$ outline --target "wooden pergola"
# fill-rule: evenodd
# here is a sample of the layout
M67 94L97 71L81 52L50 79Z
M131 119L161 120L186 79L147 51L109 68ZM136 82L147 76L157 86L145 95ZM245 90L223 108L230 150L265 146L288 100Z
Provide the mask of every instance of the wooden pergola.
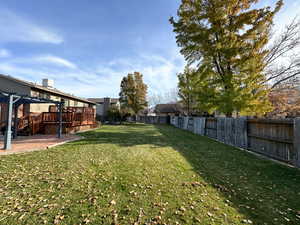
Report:
M4 150L10 150L11 148L11 143L12 135L15 139L17 136L18 112L18 109L20 105L25 104L42 104L49 103L54 104L57 106L58 110L58 127L57 132L58 138L62 138L62 114L64 102L55 101L48 99L41 98L28 96L19 94L0 91L0 103L5 103L7 104L7 108L6 127L4 141ZM13 112L14 114L14 126L15 128L12 134Z

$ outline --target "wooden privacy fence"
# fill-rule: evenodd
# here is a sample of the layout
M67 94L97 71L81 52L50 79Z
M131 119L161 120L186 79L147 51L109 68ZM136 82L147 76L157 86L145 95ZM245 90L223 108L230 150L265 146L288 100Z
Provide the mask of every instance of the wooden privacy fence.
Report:
M211 118L189 117L171 117L170 122L173 126L193 132L193 133L209 137L230 145L246 149L266 156L275 159L288 163L295 166L300 167L300 118L292 119L273 120L269 119L257 119L235 118Z
M264 155L265 156L285 162L300 168L300 118L292 119L258 119L236 118L220 118L198 117L177 117L173 116L169 117L165 116L139 116L135 119L139 122L153 124L170 124L178 128L190 131L196 134L209 137L224 143Z
M170 124L170 117L166 116L138 116L136 117L131 117L127 119L131 122L133 122L134 121L143 123L152 124Z

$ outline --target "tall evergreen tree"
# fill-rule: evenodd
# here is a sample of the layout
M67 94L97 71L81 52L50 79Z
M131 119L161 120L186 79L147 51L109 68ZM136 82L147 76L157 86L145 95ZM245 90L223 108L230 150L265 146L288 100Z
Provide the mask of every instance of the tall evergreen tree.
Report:
M231 116L234 111L256 114L261 114L270 110L270 105L267 96L267 87L262 84L265 78L263 72L264 66L264 58L268 52L265 47L269 40L270 32L273 22L274 15L279 11L283 3L282 0L278 1L274 10L269 7L261 8L255 8L255 4L258 0L183 0L178 11L178 21L171 17L170 21L173 25L179 47L181 47L181 52L189 63L198 63L198 67L200 87L205 90L199 90L199 94L203 94L200 98L209 103L211 109L217 110Z
M143 76L142 74L138 72L134 72L133 74L129 74L125 77L122 79L120 88L121 88L120 94L119 94L121 106L121 110L124 111L128 112L132 111L135 115L137 115L139 111L145 109L143 108L147 107L147 102L146 98L147 94L147 86L143 81Z

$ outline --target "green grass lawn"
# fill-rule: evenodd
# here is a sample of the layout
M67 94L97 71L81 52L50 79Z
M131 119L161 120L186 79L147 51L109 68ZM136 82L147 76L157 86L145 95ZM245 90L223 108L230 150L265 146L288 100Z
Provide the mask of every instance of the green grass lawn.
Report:
M137 125L104 126L100 129L80 134L87 138L49 150L19 155L13 155L0 157L0 224L119 224L123 225L154 224L260 224L300 224L300 171L259 158L251 154L200 136L168 126Z

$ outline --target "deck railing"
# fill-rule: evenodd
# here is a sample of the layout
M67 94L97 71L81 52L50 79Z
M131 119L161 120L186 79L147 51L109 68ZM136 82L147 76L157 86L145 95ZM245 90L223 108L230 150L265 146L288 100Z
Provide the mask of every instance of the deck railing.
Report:
M44 112L39 114L31 114L27 116L23 117L18 120L18 130L21 130L29 126L31 135L33 135L41 132L45 124L59 124L59 112ZM92 108L74 107L70 108L66 110L62 113L62 122L65 127L72 127L89 125L93 125L96 123L95 116L95 110Z
M74 126L91 125L95 123L95 118L93 113L83 113L69 112L65 112L63 113L62 114L62 119L63 123L69 124L69 126ZM43 114L42 112L43 122L44 123L58 123L58 120L59 114L55 112L44 112Z

